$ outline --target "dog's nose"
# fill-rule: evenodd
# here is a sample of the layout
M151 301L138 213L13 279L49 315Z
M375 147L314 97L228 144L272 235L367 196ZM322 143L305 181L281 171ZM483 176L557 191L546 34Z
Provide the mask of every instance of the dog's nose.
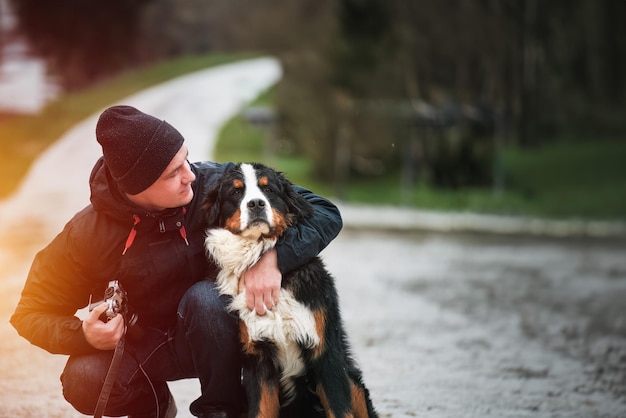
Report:
M251 199L247 204L248 209L252 210L253 211L258 211L263 210L265 206L265 202L261 199Z

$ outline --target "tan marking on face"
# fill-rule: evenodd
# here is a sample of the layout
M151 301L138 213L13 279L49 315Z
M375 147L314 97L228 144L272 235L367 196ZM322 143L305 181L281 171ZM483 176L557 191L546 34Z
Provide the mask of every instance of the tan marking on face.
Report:
M272 238L281 236L288 226L287 221L283 215L275 209L271 207L272 217L272 233L264 236Z
M233 185L234 187L239 189L244 187L244 182L240 179L237 179L233 180Z
M267 176L263 176L259 178L258 182L259 186L267 186L269 184L269 180Z
M241 213L239 209L231 216L231 217L226 220L225 225L225 229L237 234L241 232Z

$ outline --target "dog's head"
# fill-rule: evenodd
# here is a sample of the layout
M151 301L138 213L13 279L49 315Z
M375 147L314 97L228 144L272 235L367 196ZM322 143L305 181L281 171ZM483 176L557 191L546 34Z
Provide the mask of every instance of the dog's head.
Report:
M314 210L310 203L294 190L293 184L280 173L264 165L256 163L242 163L226 169L221 178L210 187L203 203L203 207L208 228L224 228L235 234L251 239L270 238L276 238L282 234L285 229L305 218L311 216Z

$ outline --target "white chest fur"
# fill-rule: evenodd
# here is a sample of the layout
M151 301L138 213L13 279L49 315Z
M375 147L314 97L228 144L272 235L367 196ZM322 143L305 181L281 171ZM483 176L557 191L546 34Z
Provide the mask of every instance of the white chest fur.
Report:
M274 247L276 240L263 239L259 241L245 239L224 229L213 229L206 232L205 248L213 257L220 270L217 277L217 282L220 293L234 297L229 309L237 312L248 328L248 333L251 341L270 340L277 346L282 369L281 384L288 400L293 393L293 378L303 373L304 367L300 352L300 346L311 348L318 346L320 342L312 312L305 306L296 300L288 290L282 288L278 304L263 316L257 315L256 311L247 309L245 289L239 294L239 280L244 271L257 262L263 253Z

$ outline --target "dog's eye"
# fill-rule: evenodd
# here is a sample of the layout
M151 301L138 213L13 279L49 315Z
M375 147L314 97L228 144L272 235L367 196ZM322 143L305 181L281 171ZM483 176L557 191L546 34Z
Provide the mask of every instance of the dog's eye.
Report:
M240 196L242 193L242 189L238 188L236 188L232 190L231 194L234 196Z
M270 186L265 186L263 189L264 192L267 193L274 193L274 189Z

